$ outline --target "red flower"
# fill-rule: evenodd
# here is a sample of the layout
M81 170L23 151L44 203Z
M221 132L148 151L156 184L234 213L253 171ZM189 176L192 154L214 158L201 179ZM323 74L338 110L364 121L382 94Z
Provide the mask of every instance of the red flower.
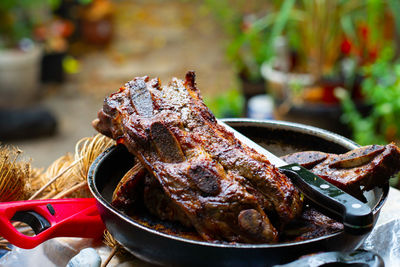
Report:
M375 47L371 48L368 52L369 59L372 63L373 62L377 59L378 55L378 51L377 47Z
M346 55L350 54L352 48L352 44L349 39L346 38L342 41L341 46L341 52Z
M361 37L363 40L367 40L369 35L369 29L367 25L366 24L362 24L359 28L359 30Z

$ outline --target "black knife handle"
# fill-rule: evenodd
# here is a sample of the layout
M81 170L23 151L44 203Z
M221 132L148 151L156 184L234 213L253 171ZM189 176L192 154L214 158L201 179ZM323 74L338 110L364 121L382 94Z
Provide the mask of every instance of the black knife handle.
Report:
M344 230L352 234L360 235L372 230L374 220L372 210L369 206L335 186L321 178L305 168L297 164L292 164L280 167L280 170L285 173L306 197L319 208L321 212L336 219L344 224Z

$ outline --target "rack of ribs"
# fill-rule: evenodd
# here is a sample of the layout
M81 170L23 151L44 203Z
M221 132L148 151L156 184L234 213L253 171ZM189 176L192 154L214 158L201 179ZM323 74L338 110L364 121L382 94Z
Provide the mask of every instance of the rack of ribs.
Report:
M299 193L286 176L281 173L264 157L234 138L233 134L217 123L216 119L203 102L195 83L194 72L188 72L185 81L174 78L170 84L162 86L159 80L146 77L139 77L129 82L117 92L105 99L104 105L93 125L98 131L124 145L137 157L134 167L122 178L114 192L112 202L115 207L128 213L142 202L149 212L163 220L176 221L187 227L193 227L203 239L210 241L221 240L233 242L259 243L276 242L281 234L281 240L304 240L340 230L343 225L323 215L311 207L302 210L302 201ZM395 144L389 144L384 146L376 145L362 147L340 155L314 151L297 152L281 158L288 163L297 163L358 198L363 200L363 191L384 185L395 174L400 170L400 150Z
M93 125L99 132L116 140L124 145L138 160L132 170L125 175L114 194L113 205L124 208L135 202L135 184L142 183L145 204L151 212L163 219L175 220L194 228L203 239L208 241L223 240L230 242L261 243L276 242L280 232L285 225L299 216L302 209L302 201L299 193L288 178L275 167L263 156L239 141L222 126L218 124L214 116L204 103L195 83L195 72L188 72L184 81L175 78L167 85L162 85L159 79L150 79L146 77L138 77L129 82L105 99L103 107Z

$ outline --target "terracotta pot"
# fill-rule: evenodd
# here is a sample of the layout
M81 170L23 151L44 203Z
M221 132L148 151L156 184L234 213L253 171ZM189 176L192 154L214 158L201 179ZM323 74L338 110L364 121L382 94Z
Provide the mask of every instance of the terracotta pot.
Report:
M101 46L107 46L112 41L113 33L113 19L110 15L106 17L99 20L93 20L95 21L84 19L81 25L82 34L83 38L86 43Z

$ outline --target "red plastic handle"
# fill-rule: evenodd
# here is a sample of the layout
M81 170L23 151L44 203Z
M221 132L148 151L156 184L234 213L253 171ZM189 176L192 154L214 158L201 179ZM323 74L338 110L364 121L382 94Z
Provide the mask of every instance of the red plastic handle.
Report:
M104 231L105 227L101 219L96 206L96 202L94 198L81 198L79 199L53 199L26 201L21 201L0 203L0 234L12 244L21 248L29 249L34 247L49 239L56 237L74 237L97 238L101 237ZM34 236L28 236L21 233L11 224L12 218L17 214L23 214L26 212L35 215L34 217L44 218L47 226L43 228Z

